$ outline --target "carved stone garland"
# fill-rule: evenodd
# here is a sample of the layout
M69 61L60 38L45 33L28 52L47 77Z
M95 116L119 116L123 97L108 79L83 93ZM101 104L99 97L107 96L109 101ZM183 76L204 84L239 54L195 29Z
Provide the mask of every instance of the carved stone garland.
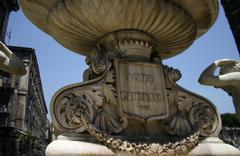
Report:
M171 111L169 113L166 117L157 120L162 129L166 135L181 137L183 139L169 143L168 142L162 143L142 143L145 141L126 141L123 132L129 125L129 117L119 113L119 107L117 90L116 86L118 82L116 80L116 64L113 64L115 60L124 56L120 53L110 53L102 47L97 50L94 56L89 57L85 60L90 67L84 73L84 82L79 84L75 84L65 87L56 93L53 99L51 107L53 116L53 121L55 128L59 133L66 132L83 133L81 132L87 131L100 142L107 146L115 152L127 152L133 155L181 155L186 154L189 152L198 144L199 136L217 136L220 129L220 118L213 104L206 99L198 95L184 89L176 84L176 81L180 79L181 75L180 71L161 64L161 59L155 57L151 63L164 67L164 76L166 87L168 102ZM142 47L147 46L149 49L149 45L145 43L129 41L128 45L137 44ZM117 134L121 136L113 137Z

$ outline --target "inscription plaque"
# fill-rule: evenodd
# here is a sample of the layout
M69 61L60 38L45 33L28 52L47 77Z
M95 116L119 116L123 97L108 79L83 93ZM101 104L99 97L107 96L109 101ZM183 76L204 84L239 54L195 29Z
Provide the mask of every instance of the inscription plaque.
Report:
M119 60L115 62L116 67L117 85L118 102L119 106L118 112L123 115L127 115L130 118L141 119L139 120L147 121L161 119L168 117L168 101L167 97L164 77L163 72L163 66L161 65L150 63L141 63Z

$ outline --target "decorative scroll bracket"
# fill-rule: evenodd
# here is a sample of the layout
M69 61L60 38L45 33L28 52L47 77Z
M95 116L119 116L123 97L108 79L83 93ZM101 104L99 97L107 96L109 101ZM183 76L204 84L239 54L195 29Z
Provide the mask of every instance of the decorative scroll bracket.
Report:
M56 132L60 133L82 133L86 131L102 143L116 152L128 150L132 153L136 153L143 151L148 154L164 153L172 148L174 153L187 153L197 145L199 136L217 136L221 128L221 122L219 114L213 104L208 100L177 85L176 81L181 78L181 74L179 70L163 65L160 58L155 57L151 60L140 61L125 58L119 53L112 53L100 46L100 48L95 55L86 59L89 68L84 73L84 78L85 82L67 86L57 92L54 96L51 103L51 110L53 122ZM137 145L124 140L134 141L138 139ZM153 146L158 149L154 151L150 150ZM181 151L174 148L176 147L181 147ZM139 48L144 48L143 43ZM128 42L132 44L138 42ZM131 147L130 150L126 147ZM168 142L174 142L169 144Z

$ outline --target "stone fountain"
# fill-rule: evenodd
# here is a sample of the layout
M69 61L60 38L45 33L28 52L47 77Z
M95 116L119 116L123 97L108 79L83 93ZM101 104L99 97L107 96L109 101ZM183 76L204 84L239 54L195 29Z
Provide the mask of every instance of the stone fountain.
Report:
M181 77L180 71L171 67L162 64L162 60L172 57L184 51L198 38L202 36L214 23L218 15L218 0L20 0L20 4L25 14L35 25L48 34L65 47L79 54L86 56L86 63L90 66L83 74L84 82L62 87L53 97L51 103L51 115L55 132L59 135L58 140L51 142L46 151L47 156L69 155L73 156L88 155L184 155L188 154L193 155L200 154L205 152L214 154L218 153L239 154L237 149L225 144L216 138L221 128L221 119L214 105L207 99L183 88L176 83ZM213 147L225 148L225 153L220 152Z

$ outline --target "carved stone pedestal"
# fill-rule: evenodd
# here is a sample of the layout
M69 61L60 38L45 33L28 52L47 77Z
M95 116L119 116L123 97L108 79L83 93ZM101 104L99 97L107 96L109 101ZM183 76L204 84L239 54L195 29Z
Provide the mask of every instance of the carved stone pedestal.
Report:
M56 140L47 147L46 156L71 155L110 155L114 154L127 155L155 156L166 155L187 155L191 150L193 155L203 154L218 155L216 147L227 148L226 152L235 154L236 150L218 140L217 144L208 139L202 142L199 137L214 137L218 136L221 126L221 120L218 112L214 105L207 99L183 88L176 83L181 77L180 71L162 64L161 58L155 56L149 57L152 52L151 45L143 39L151 40L150 36L144 35L140 32L137 32L141 39L140 41L127 40L128 38L122 42L108 44L104 42L106 38L104 38L100 41L106 46L99 48L96 54L86 59L89 67L84 73L84 82L70 85L59 90L52 99L51 106L51 110L54 128L58 134L71 133L75 137L59 137L65 140ZM113 53L111 49L119 50ZM130 35L136 31L130 31ZM117 32L118 36L122 32Z
M217 136L221 128L221 119L214 105L208 100L179 86L176 82L181 78L181 71L162 64L162 59L154 54L152 47L154 46L154 38L150 35L144 32L133 30L126 30L124 31L118 31L101 38L98 43L99 46L94 55L87 57L86 62L90 67L84 73L84 82L70 85L59 90L53 97L51 103L51 111L53 122L55 129L58 134L69 133L79 134L81 135L86 134L90 135L105 147L95 144L90 144L81 140L78 143L70 140L66 149L60 153L69 152L74 148L80 146L73 152L84 152L94 154L98 154L99 150L105 154L107 147L112 150L115 154L120 153L132 155L152 156L165 155L185 155L198 145L200 135L206 137L213 136ZM48 146L47 155L56 148L69 142L57 140ZM87 149L95 149L90 151Z

